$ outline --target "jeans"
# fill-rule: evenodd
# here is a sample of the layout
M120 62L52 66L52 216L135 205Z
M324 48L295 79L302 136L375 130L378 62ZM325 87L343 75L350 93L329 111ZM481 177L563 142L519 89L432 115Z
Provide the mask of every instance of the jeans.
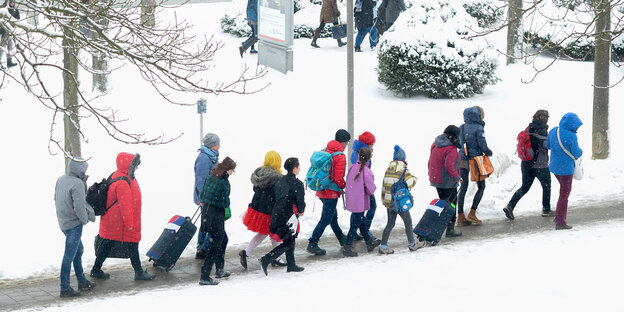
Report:
M207 233L200 230L198 232L197 246L197 250L198 252L204 250L202 251L207 252L210 248L211 242L210 235Z
M538 179L542 187L542 210L546 211L550 210L551 186L551 178L549 168L534 168L522 161L521 167L522 175L522 187L516 191L512 197L508 205L514 209L518 202L530 189L536 177Z
M355 48L360 48L361 45L364 39L367 34L369 35L369 40L370 46L371 48L375 47L378 41L377 30L374 26L373 26L362 29L358 29L358 30L355 42Z
M318 242L324 231L327 226L330 225L332 229L338 240L342 240L344 235L338 223L337 218L337 211L336 207L337 205L338 199L326 199L320 198L323 205L321 218L316 226L313 231L312 235L309 239L309 243L318 243Z
M61 266L60 285L61 292L70 288L70 280L71 266L73 262L75 274L80 285L87 281L83 271L83 268L81 259L84 249L81 239L83 227L84 226L80 225L74 228L66 230L62 230L66 237L65 244L65 250Z
M366 212L364 222L363 220L363 225L368 236L374 239L374 235L370 232L370 228L376 212L377 205L376 200L374 194L370 196L370 209Z
M463 209L465 196L466 195L469 182L469 169L465 168L460 168L460 174L462 181L457 201L457 213L464 213ZM476 210L483 196L484 190L486 185L484 180L480 181L477 181L477 191L474 196L473 201L471 208L472 209Z
M568 203L568 199L571 192L572 185L573 179L573 175L564 175L566 176L555 175L560 185L560 191L555 214L555 224L559 226L566 225Z
M346 245L352 245L353 242L357 235L358 228L362 234L364 238L367 241L372 238L368 235L368 231L365 229L364 220L365 219L364 212L356 213L355 212L351 214L350 223L350 227L345 244Z

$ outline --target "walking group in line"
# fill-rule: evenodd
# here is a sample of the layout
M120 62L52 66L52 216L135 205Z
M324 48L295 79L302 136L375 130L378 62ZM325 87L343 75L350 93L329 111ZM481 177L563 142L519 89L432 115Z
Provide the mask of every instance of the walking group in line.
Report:
M375 136L366 130L354 142L349 168L344 151L352 135L341 128L319 155L327 155L325 181L311 186L310 172L323 173L323 167L315 168L314 162L306 177L307 187L314 189L323 206L320 218L308 240L307 252L321 257L327 252L318 245L325 230L330 225L345 257L358 257L353 245L355 241L363 240L369 252L377 248L379 254L390 254L394 252L387 244L398 215L404 222L408 250L415 251L431 242L414 234L410 211L397 209L394 187L401 180L410 189L416 185L417 178L409 172L405 151L398 145L393 146L393 159L388 165L381 183L381 200L387 212L387 222L380 240L371 233L370 228L377 206L375 195L377 185L371 169ZM270 267L286 267L288 272L299 272L305 269L295 263L295 242L300 230L298 219L305 214L305 186L299 179L300 165L298 158L292 156L283 162L277 151L268 151L262 165L253 171L250 178L254 193L243 219L244 225L255 234L245 249L238 253L242 268L247 269L249 259L256 247L269 237L274 248L258 260L265 275ZM518 149L521 160L522 184L502 211L508 219L513 220L515 207L537 178L542 186L542 217L554 217L555 230L571 229L567 222L567 207L577 160L582 156L576 133L582 123L575 113L567 113L561 118L559 125L548 132L549 113L545 110L537 110L527 128L518 137ZM493 155L485 138L483 108L475 106L464 110L464 124L460 127L449 125L435 138L430 150L428 172L430 185L436 188L439 198L450 202L457 211L446 226L446 238L463 235L454 226L481 225L477 210L485 189L485 177L474 178L477 167L476 157ZM229 177L235 173L236 162L228 156L219 162L220 137L210 132L204 136L195 164L194 203L201 207L201 222L198 234L196 259L204 259L199 284L218 285L219 279L232 275L223 267L228 238L224 224L231 217ZM101 241L96 250L96 259L89 276L96 279L107 279L111 276L102 270L102 265L116 245L123 244L135 272L135 280L152 280L155 276L142 269L137 246L141 239L141 192L136 177L141 155L121 152L117 157L117 170L109 177L110 185L105 199L107 210L100 218L99 237ZM94 222L97 213L87 202L87 162L78 158L69 160L66 173L57 180L55 191L55 203L59 225L66 238L61 270L61 297L73 297L94 288L97 284L86 279L82 266L82 229L89 221ZM344 208L351 213L349 230L345 234L338 223L337 203L343 196ZM550 171L560 183L560 193L554 215L550 205ZM477 190L468 214L464 213L464 202L469 180L477 182ZM78 282L78 292L69 286L72 262ZM520 137L526 137L528 149L521 144ZM214 279L210 276L215 266Z

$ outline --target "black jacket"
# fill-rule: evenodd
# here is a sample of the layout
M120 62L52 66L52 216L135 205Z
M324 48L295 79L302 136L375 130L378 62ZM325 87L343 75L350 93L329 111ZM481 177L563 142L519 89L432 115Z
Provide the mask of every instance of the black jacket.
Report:
M363 30L369 27L373 26L374 22L373 15L373 11L376 4L373 0L362 0L362 8L361 12L354 12L355 22L356 28L359 30Z
M288 173L275 184L275 198L276 202L272 212L270 228L270 232L278 235L280 238L285 239L292 235L287 224L287 222L293 214L293 205L296 206L298 212L302 214L305 210L305 203L304 199L305 191L303 183L292 173Z
M546 147L546 141L548 134L548 125L542 122L538 121L534 121L528 125L529 127L528 131L530 135L531 148L533 149L534 154L534 158L530 161L526 163L534 168L548 168L549 160L548 150Z
M254 193L252 201L249 205L252 209L265 214L270 215L275 204L275 197L274 186L283 176L277 171L267 166L263 166L256 169L252 174L250 179L253 185L253 189Z

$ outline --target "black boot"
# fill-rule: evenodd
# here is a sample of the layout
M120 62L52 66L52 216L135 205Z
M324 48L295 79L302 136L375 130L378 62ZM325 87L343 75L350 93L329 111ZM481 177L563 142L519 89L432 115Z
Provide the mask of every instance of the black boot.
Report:
M73 289L74 288L69 287L68 289L60 291L60 297L76 297L81 295L81 293L80 292Z
M300 272L304 270L304 268L296 265L297 264L292 264L294 265L289 265L287 269L287 272Z
M454 230L454 222L452 222L448 224L446 232L446 237L457 237L462 235L462 232Z
M219 283L219 281L211 278L208 276L202 276L200 279L199 284L202 285L218 285Z
M341 39L337 39L338 45L340 47L341 47L347 44L346 42L342 42L342 41Z
M375 249L375 247L379 246L381 244L381 240L375 238L371 238L367 240L366 241L367 251L369 251L369 252Z
M270 262L270 260L266 255L259 259L259 260L261 267L266 277L267 275L268 277L268 273L267 269Z
M318 243L309 243L306 249L309 253L311 253L315 255L324 255L326 254L326 250L322 249L318 246Z
M144 270L139 271L135 272L135 280L137 281L141 280L142 281L149 281L154 279L155 278L155 274L151 274Z
M90 273L90 276L97 279L108 279L110 278L110 274L106 273L100 269L92 269Z
M215 273L215 277L218 278L223 278L228 277L232 274L228 271L223 270L225 269L217 269Z
M511 206L507 205L504 209L503 207L503 212L504 212L506 217L510 220L514 220L515 218L513 212L514 207L513 209Z
M243 57L244 52L248 49L258 41L257 37L253 37L252 39L249 39L244 42L243 43L239 48L240 56Z
M320 35L321 31L321 28L317 28L314 33L313 38L311 44L311 46L317 48L321 48L317 45L316 41Z
M246 270L247 268L247 259L246 250L241 250L239 253L240 258L240 262L244 269Z
M358 256L357 252L354 251L352 245L345 245L343 249L343 255L346 257L356 257Z
M12 62L12 58L11 57L7 57L7 68L11 68L12 67L17 66L17 64Z

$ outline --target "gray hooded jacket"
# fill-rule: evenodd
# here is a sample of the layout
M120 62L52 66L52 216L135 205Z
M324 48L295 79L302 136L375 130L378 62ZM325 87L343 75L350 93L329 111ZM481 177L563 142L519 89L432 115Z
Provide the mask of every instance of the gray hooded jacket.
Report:
M88 177L85 173L88 167L87 163L83 161L78 161L70 160L67 171L69 172L62 176L57 180L54 195L57 217L61 230L68 230L80 225L85 225L90 221L95 222L95 215L91 206L86 203L86 192L87 188L86 181Z

